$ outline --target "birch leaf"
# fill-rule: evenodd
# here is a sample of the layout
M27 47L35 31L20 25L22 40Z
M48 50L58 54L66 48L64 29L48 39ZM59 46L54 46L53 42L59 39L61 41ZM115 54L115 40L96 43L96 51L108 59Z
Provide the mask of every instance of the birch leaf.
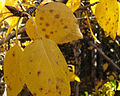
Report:
M75 40L83 38L83 36L81 32L80 31L78 23L77 25L77 20L70 9L64 4L56 2L52 2L50 3L46 4L48 5L39 6L36 12L35 20L41 37L45 37L45 38L53 40L57 43L65 43ZM29 29L28 31L33 33L30 34L36 34L35 30L30 31ZM39 37L33 37L36 39ZM28 26L31 24L27 25Z
M22 76L20 72L20 57L22 53L22 52L21 48L17 45L16 45L10 49L7 53L4 60L4 78L7 85L7 92L8 96L17 96L17 95L21 90L24 84L23 84L22 80Z
M42 44L40 41L41 40L36 40L25 48L21 58L21 65L24 81L27 85L29 89L32 93L33 95L38 96L68 96L70 95L70 91L69 76L66 62L61 52L57 46L54 42L48 39L43 39L43 45ZM43 46L44 45L44 48Z
M81 0L67 0L69 1L65 4L73 11L71 12L75 12L79 7L81 2L79 1Z
M117 35L120 36L120 3L118 1L119 9L119 19L118 26Z
M105 35L108 36L110 35L111 38L114 39L116 38L117 28L118 30L118 25L119 11L117 0L99 0L99 2L96 7L95 11L95 15L97 20L99 24L103 29L105 31Z

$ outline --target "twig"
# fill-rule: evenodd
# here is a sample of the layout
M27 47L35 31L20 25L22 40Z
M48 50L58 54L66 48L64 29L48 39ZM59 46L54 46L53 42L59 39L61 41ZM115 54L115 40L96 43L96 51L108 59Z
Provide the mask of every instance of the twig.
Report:
M10 34L6 37L6 40L4 40L4 38L0 40L0 45L4 44L2 43L8 42L11 38L15 37L16 32L14 32ZM24 33L25 31L25 27L21 28L18 32L18 34Z
M100 2L94 2L96 3L85 5L87 6L82 6L75 11L81 10L85 10L89 7L93 6L98 3Z
M119 65L118 67L106 54L105 56L105 53L94 44L92 43L94 42L90 41L89 44L90 45L97 49L98 52L111 64L117 69L120 71Z

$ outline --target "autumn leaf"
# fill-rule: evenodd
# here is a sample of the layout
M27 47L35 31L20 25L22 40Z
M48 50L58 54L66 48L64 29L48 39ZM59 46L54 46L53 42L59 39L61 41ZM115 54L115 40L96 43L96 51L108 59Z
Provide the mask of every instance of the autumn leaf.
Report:
M106 36L109 36L109 34L111 38L114 39L116 38L116 35L118 27L118 23L119 9L118 5L117 0L99 0L99 2L96 7L95 10L95 14L97 21L101 27L102 27L104 31Z
M81 1L79 0L67 0L69 1L65 4L73 11L71 12L74 12L79 8Z
M65 96L69 96L70 94L69 74L67 67L66 61L65 60L61 52L57 46L54 42L48 39L44 39L43 37L42 42L43 40L43 45L42 44L40 40L36 40L32 43L30 44L25 48L21 58L21 70L23 74L23 79L24 81L27 85L29 89L32 93L33 95L38 96L60 96L58 95ZM43 46L44 45L44 48Z
M18 93L22 90L24 83L22 81L22 76L20 72L20 59L22 52L21 48L17 45L16 45L10 49L7 53L4 60L4 78L7 85L7 92L8 96L17 96Z
M60 3L53 2L46 5L42 6L41 6L37 9L35 19L39 32L41 37L45 37L45 38L53 40L57 43L65 43L75 40L83 38L83 36L81 32L80 31L78 23L77 25L77 20L70 9L65 6L67 5ZM31 39L38 39L38 37L33 23L32 20L28 20L26 24L26 31L28 35Z

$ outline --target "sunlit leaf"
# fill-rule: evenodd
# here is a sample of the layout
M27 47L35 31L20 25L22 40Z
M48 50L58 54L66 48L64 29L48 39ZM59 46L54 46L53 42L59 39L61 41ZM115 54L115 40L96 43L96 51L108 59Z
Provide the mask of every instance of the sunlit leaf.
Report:
M5 0L0 0L0 11L2 11L2 10L5 5Z
M119 19L118 26L117 35L120 36L120 2L118 2L119 8Z
M10 49L7 53L4 60L4 78L7 85L7 92L8 96L17 96L17 95L21 90L24 84L23 84L22 80L22 76L20 70L20 59L22 52L21 48L17 45L16 45Z
M74 12L79 8L81 2L79 1L81 0L67 0L69 1L65 4Z
M91 6L91 8L94 15L95 13L95 9L97 4L93 5L95 6ZM100 0L90 0L90 4L92 4L99 1Z
M108 67L108 63L104 63L106 64L103 64L103 71L105 72L106 71Z
M105 31L105 35L108 36L110 35L111 38L114 39L116 38L116 34L118 27L119 10L117 0L99 0L99 2L96 7L95 11L95 15L97 20L99 24L103 29Z
M56 2L51 2L51 3L39 7L36 12L36 16L35 20L37 24L38 29L40 33L41 38L42 37L46 37L45 38L53 40L57 43L65 43L75 40L83 38L83 36L81 32L80 31L78 23L77 25L77 20L70 9L64 4ZM35 29L36 28L34 28L30 30L29 29L29 28L34 25L31 25L34 23L31 23L25 26L28 26L26 30L27 31L32 33L29 34L36 34ZM35 39L39 38L37 37L39 36L35 37L33 38Z
M24 81L27 85L29 89L32 93L33 95L38 96L60 96L58 95L65 96L69 96L70 94L69 74L69 71L68 71L66 62L62 54L56 44L52 41L48 39L44 39L43 37L42 42L43 40L43 45L42 44L40 40L36 40L25 48L23 54L22 53L21 64L21 69L24 77ZM43 46L44 45L44 48Z

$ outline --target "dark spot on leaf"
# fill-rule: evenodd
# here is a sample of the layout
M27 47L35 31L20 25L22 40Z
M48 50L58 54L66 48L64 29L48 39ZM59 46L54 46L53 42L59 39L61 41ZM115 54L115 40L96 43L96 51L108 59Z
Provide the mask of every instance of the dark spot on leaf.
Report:
M44 88L39 88L40 91L44 90L42 89Z
M57 84L56 87L57 91L59 88L59 86Z
M46 31L45 27L44 29L43 27L42 31Z
M31 74L31 72L28 73Z
M52 30L50 33L51 34L53 34Z
M30 59L30 63L31 62L34 60Z
M9 90L13 90L12 89L8 84L7 87Z
M13 50L12 56L15 56L15 52Z
M49 39L49 35L45 35L46 38Z
M59 64L57 60L56 62L57 66Z
M37 73L38 77L39 76L41 72L39 70Z
M9 77L5 76L6 79Z
M113 28L114 27L110 28L113 29Z
M110 21L111 19L112 18L107 19Z
M42 23L39 23L39 25L42 25Z
M109 8L104 9L107 11L108 9Z
M56 13L55 18L59 18L60 16L61 15L57 14Z
M55 32L57 32L56 30Z
M55 10L50 9L49 12L51 13Z
M65 29L67 29L69 27L65 25L64 28Z
M46 24L47 28L49 25L47 22Z
M61 91L59 91L60 96L61 95Z
M65 73L68 77L68 72L66 71L65 72Z
M40 20L44 20L44 18L42 17L40 17Z

